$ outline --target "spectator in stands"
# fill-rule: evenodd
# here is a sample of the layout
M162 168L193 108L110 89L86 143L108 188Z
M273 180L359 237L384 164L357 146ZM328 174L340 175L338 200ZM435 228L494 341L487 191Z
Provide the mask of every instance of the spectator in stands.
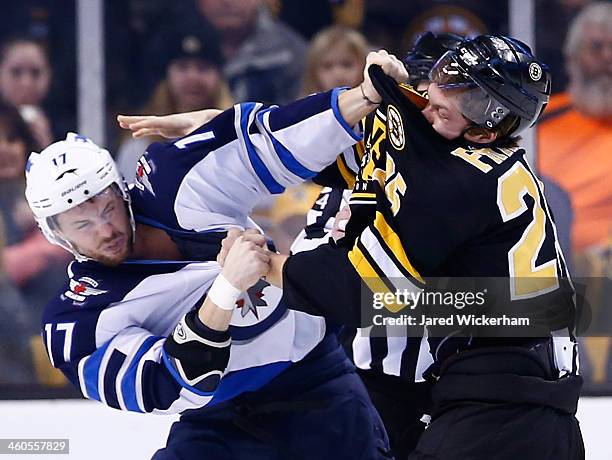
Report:
M256 100L274 103L285 103L293 100L298 96L300 80L303 70L303 63L307 45L299 35L281 22L272 18L266 8L263 0L198 0L199 11L203 17L220 35L222 52L226 60L224 72L236 101Z
M566 63L570 77L568 92L553 96L539 130L539 160L540 172L559 184L569 193L574 211L574 225L572 233L572 249L578 258L590 248L605 245L612 229L612 184L609 179L609 173L612 169L612 72L612 3L596 2L586 7L572 22L565 44Z
M553 96L539 130L539 149L538 153L540 172L559 184L569 193L574 213L572 233L573 268L578 284L586 287L585 293L592 315L588 335L583 342L584 375L587 385L609 384L610 354L611 349L612 311L610 307L611 279L604 269L609 261L612 228L612 183L610 179L612 164L612 2L595 2L585 7L572 21L566 39L564 51L570 82L567 92Z
M310 94L315 92L326 91L335 87L342 86L354 87L361 82L366 56L369 50L366 40L358 31L342 26L333 26L322 30L314 37L308 50L303 83L303 94Z
M188 26L164 36L164 44L157 59L164 68L165 78L158 83L151 97L142 110L142 113L158 115L191 111L207 108L227 109L233 104L228 86L222 75L223 59L217 41L202 28ZM147 146L156 139L136 139L128 138L121 144L117 159L118 167L129 183L133 177L138 158L143 154Z
M18 108L22 116L30 127L36 141L43 148L53 142L51 124L42 107L48 94L51 80L51 71L45 48L38 42L29 38L18 37L11 39L4 43L0 49L0 96L3 101Z
M64 250L48 243L37 229L33 216L29 210L24 196L25 184L24 172L27 154L40 148L26 124L15 107L0 103L0 217L5 225L6 246L4 253L4 268L7 276L20 290L28 306L28 317L32 334L38 334L40 313L50 295L55 293L65 278L64 269L68 260Z

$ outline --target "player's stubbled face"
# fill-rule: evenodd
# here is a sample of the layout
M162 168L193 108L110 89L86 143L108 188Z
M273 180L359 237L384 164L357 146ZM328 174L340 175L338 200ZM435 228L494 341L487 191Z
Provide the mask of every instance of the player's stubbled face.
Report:
M117 265L124 261L129 253L131 245L131 231L129 219L125 203L114 186L110 186L96 196L77 206L56 216L56 221L62 236L73 245L78 252L103 264L111 266Z
M433 81L428 88L429 104L421 111L436 132L445 138L450 140L455 139L463 134L464 129L468 127L469 123L457 108L456 101L453 97L452 91L442 90Z

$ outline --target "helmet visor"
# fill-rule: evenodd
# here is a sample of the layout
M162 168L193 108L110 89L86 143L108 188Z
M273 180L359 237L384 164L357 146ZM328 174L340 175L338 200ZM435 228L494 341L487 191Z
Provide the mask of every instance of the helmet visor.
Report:
M429 76L430 81L434 82L441 90L452 91L452 98L456 103L458 110L468 119L477 125L490 128L496 126L510 111L498 101L493 98L474 81L456 60L456 55L455 51L449 51L442 56L431 69Z

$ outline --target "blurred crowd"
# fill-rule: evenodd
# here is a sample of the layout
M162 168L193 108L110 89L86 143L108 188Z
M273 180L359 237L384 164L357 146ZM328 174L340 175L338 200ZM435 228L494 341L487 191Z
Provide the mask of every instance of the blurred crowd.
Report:
M427 30L471 36L486 33L508 33L508 1L380 0L177 0L110 0L104 1L107 143L128 182L134 174L136 161L153 138L136 140L118 130L113 119L119 113L165 114L211 107L222 109L247 99L283 105L297 97L339 86L355 86L360 82L367 51L383 47L402 57L420 34ZM49 244L37 230L24 198L24 172L27 155L76 130L76 2L65 0L24 0L1 5L4 21L0 36L0 313L0 398L6 385L64 385L63 377L48 367L39 333L39 318L44 304L65 282L69 253ZM598 336L585 339L582 361L591 389L612 392L612 304L612 118L612 2L584 0L536 0L536 52L553 71L553 97L537 129L538 146L537 163L556 222L566 259L593 308L590 314ZM319 187L309 182L257 207L255 218L284 252L305 223L305 214L318 195Z

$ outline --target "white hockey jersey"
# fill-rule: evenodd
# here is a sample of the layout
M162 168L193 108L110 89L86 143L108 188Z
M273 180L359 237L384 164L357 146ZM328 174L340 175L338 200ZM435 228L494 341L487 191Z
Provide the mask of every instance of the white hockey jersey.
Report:
M119 409L141 412L173 413L229 400L241 393L258 389L313 350L329 333L323 318L287 309L280 302L282 291L261 281L241 297L230 324L231 345L229 362L218 385L204 392L189 384L170 363L162 346L183 315L200 305L220 269L214 260L224 233L229 227L254 227L247 215L260 198L312 177L361 138L340 116L337 101L339 89L306 98L284 107L267 107L253 102L237 105L187 136L174 142L152 144L138 163L131 191L133 209L137 221L166 230L188 261L130 260L112 269L91 261L70 264L68 283L46 308L42 322L43 336L52 364L61 369L86 397Z

